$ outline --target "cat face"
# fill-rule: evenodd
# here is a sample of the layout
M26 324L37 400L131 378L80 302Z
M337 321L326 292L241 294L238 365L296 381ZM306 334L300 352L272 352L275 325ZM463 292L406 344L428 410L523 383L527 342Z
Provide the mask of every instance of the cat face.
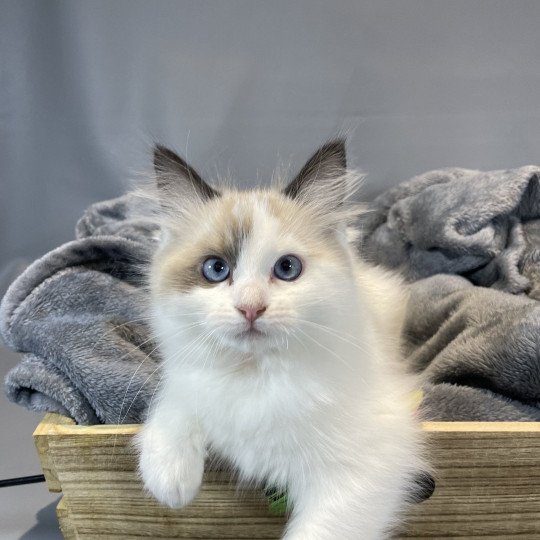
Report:
M160 147L156 149L155 160L157 176L164 208L164 239L153 264L152 277L154 304L167 319L169 332L177 331L190 334L202 344L248 353L283 350L301 341L304 333L317 333L317 325L327 325L329 317L335 322L344 316L351 292L352 268L349 248L344 236L346 222L344 199L347 195L343 142L334 142L319 150L285 190L217 191L208 185L181 158Z

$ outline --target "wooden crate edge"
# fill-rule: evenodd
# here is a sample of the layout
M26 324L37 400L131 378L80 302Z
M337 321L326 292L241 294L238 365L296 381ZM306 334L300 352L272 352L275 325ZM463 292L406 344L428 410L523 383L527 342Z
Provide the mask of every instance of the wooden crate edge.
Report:
M37 451L41 467L45 477L49 491L54 492L62 492L61 485L57 476L53 461L49 453L49 437L55 434L56 430L59 426L70 425L74 425L74 421L67 417L54 413L47 413L43 419L38 425L33 434L33 438Z
M104 424L88 426L77 425L72 419L55 413L47 413L34 432L34 437L61 435L102 435L114 433L120 435L135 435L140 429L140 424ZM505 433L513 432L520 433L540 433L540 422L488 422L472 421L468 422L456 421L426 421L422 423L423 430L429 433L475 432L484 433L498 432Z
M59 502L56 509L56 513L61 531L64 538L64 540L77 540L78 536L67 505L64 497L62 497Z

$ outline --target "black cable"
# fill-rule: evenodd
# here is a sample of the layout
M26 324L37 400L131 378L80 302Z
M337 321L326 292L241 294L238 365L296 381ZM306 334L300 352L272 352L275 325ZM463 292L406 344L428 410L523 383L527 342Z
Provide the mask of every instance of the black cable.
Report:
M41 474L40 475L26 476L0 480L0 487L8 487L27 484L43 482L45 481L45 476Z

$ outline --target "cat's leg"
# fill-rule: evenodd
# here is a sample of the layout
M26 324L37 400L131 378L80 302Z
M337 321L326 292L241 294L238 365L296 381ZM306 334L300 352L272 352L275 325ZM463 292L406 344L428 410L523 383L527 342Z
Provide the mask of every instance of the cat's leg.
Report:
M283 540L381 540L389 538L391 529L399 522L398 510L402 510L401 497L387 491L379 492L352 485L351 479L342 483L329 483L318 488L313 487L296 498L292 515L287 527Z
M196 419L187 412L183 412L177 399L168 406L166 399L162 399L159 404L152 412L135 441L140 451L139 468L144 485L156 498L161 503L174 508L182 507L190 503L198 493L202 480L205 457L205 445L204 438Z

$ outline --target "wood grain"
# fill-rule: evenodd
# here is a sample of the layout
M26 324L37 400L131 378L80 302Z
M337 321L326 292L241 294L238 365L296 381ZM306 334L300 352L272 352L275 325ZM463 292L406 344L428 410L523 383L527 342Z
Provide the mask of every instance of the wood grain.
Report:
M136 453L130 442L140 427L135 425L78 427L59 415L47 415L33 434L50 490L62 490L64 495L58 509L60 524L66 539L190 538L195 539L278 539L286 520L268 513L265 499L257 491L239 490L227 471L207 470L199 497L188 507L181 510L173 510L160 506L144 492L136 471ZM429 437L430 453L436 472L436 490L429 500L412 507L405 526L394 538L427 538L540 539L540 423L444 423L430 422L423 425Z
M58 414L50 413L45 416L43 421L38 425L33 434L34 443L36 447L40 461L41 466L46 480L49 491L54 492L61 492L62 488L56 476L55 468L51 466L49 451L49 437L57 433L56 429L60 429L63 426L75 426L75 422L70 418Z

